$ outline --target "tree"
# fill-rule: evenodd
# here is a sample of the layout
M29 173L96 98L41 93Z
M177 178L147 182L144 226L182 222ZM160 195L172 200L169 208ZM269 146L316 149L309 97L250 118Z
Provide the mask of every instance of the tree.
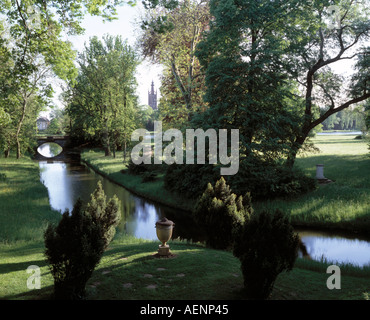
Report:
M121 215L119 209L119 202L118 197L114 195L107 203L105 194L102 185L101 181L98 181L97 187L91 196L90 201L87 205L86 210L86 214L92 217L93 222L100 225L103 229L103 238L105 246L103 247L106 249L113 238L115 234L117 225L120 223Z
M6 157L9 153L11 148L16 147L17 158L21 157L21 149L27 147L26 140L34 133L34 127L30 131L25 129L25 120L31 116L34 123L38 114L33 108L36 105L40 108L45 108L52 94L50 83L50 76L47 80L43 75L46 69L56 77L65 80L71 81L77 74L73 61L75 56L70 43L62 38L66 35L82 34L84 30L80 24L83 17L86 13L97 16L102 16L104 20L110 21L117 18L116 7L125 3L133 5L136 1L116 1L112 4L109 0L49 1L30 0L24 1L13 0L0 2L0 11L2 18L0 25L1 39L0 43L1 57L0 83L0 106L13 118L6 128L0 132L2 144ZM31 104L31 100L38 100L37 104ZM40 70L40 61L43 70Z
M149 21L150 27L144 29L139 40L139 45L145 57L149 57L153 62L158 63L164 66L164 72L162 78L160 109L161 116L164 122L182 125L188 122L194 112L204 109L204 104L202 100L202 96L204 92L204 73L200 67L199 62L194 53L197 45L202 38L203 32L207 29L210 17L208 6L208 1L203 0L199 1L193 1L185 0L180 2L177 7L169 9L162 7L158 7L154 10L148 11L147 16L143 18ZM173 27L163 31L156 23L160 17L166 17L166 23Z
M214 19L210 25L210 31L198 47L197 55L202 65L206 70L206 82L207 90L205 98L209 105L209 111L204 114L208 126L216 128L239 128L242 146L241 153L247 157L262 157L264 161L284 158L288 167L293 167L297 152L301 149L312 129L323 122L327 117L348 107L369 98L366 63L368 54L361 44L368 38L370 25L366 13L367 7L365 2L345 1L337 2L341 8L340 27L331 29L324 23L330 15L327 9L329 5L329 1L246 1L242 2L214 0L210 2L210 11ZM348 84L330 68L334 63L357 58L356 72ZM319 107L329 106L328 110L320 115Z
M86 209L83 208L82 200L78 199L70 215L68 208L63 214L62 219L56 227L49 223L44 235L45 243L45 255L50 266L51 272L54 278L54 299L62 299L75 300L84 298L86 294L85 289L86 284L100 260L104 252L114 235L115 229L120 220L120 216L118 199L115 196L106 203L106 198L100 182L91 197L91 199Z
M97 37L91 37L89 45L85 45L85 51L79 54L78 62L80 70L76 82L70 83L67 110L72 122L75 132L82 132L89 137L98 137L105 150L105 155L111 155L111 144L115 148L118 144L122 145L126 156L126 147L132 131L136 128L137 98L134 93L136 88L135 71L138 64L138 57L132 48L118 36L114 37L106 35L101 42Z
M287 158L291 149L292 138L299 129L300 121L299 114L303 107L304 101L298 94L298 86L289 78L284 68L285 39L279 36L287 18L283 13L290 8L291 2L281 1L247 1L240 3L229 1L210 1L210 13L213 18L210 24L210 31L203 34L203 39L198 45L195 53L206 72L205 83L207 89L204 98L209 107L204 112L194 115L190 125L194 128L201 128L205 131L210 128L231 130L238 129L240 144L239 149L240 161L239 172L233 176L225 177L232 189L240 195L251 191L253 198L268 197L276 195L289 194L296 184L300 190L304 189L300 182L288 184L286 180L296 179L295 174L280 169L282 158ZM194 174L193 178L199 180L201 168L194 170L189 165L185 181L191 180L189 176ZM176 174L176 170L169 170L166 181L175 182L173 187L177 188L176 183L169 175ZM206 180L215 182L212 170L207 170L208 176ZM231 151L231 144L228 140L228 151Z
M287 162L288 166L293 166L298 151L302 146L312 129L334 114L368 99L370 95L369 86L369 48L363 45L369 37L370 23L368 19L369 11L369 5L364 1L337 1L339 12L335 22L336 26L332 29L325 24L325 19L333 13L328 11L329 3L325 1L319 1L312 4L307 8L298 10L300 20L296 26L288 22L286 33L289 37L289 44L287 48L289 53L288 57L296 65L292 69L290 74L293 79L303 87L301 96L304 100L304 112L300 115L301 121L300 130L296 133ZM346 79L334 72L334 64L348 60L356 62L355 70L350 79ZM326 111L315 117L314 112L315 108L321 108L329 106ZM304 26L308 26L312 30L308 33Z
M291 271L298 254L299 242L299 236L295 232L289 221L288 217L279 211L272 213L264 211L260 213L253 213L250 219L244 225L241 231L235 239L233 250L233 254L240 260L244 281L244 285L247 298L255 300L266 299L270 296L276 279L279 274L284 271Z

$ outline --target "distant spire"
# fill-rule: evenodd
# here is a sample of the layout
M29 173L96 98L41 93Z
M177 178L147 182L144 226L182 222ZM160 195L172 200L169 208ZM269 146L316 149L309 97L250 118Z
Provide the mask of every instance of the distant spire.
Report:
M152 79L151 87L151 91L149 91L148 96L148 103L152 108L153 110L157 110L157 92L158 91L154 92L154 82Z
M154 94L154 82L152 79L151 88L151 94Z

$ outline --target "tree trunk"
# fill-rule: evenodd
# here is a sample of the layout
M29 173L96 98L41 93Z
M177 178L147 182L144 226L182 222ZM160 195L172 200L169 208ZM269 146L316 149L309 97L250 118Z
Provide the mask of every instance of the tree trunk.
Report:
M104 121L103 138L103 144L105 151L105 156L110 156L111 154L110 144L110 140L108 126L108 119L105 118Z
M292 149L287 158L286 163L287 167L291 168L292 169L294 165L298 151L300 150L306 139L308 135L308 132L307 134L303 134L302 136L297 137L293 144L293 145Z
M105 156L109 156L111 155L110 142L109 135L108 131L104 131L103 136L104 146L105 152Z
M127 146L127 142L125 137L124 139L124 154L123 152L124 158L124 162L126 162L126 158Z
M6 150L4 152L4 157L7 158L9 157L10 153L10 147L8 143L8 146Z
M16 143L17 153L16 157L18 160L21 156L21 147L19 139L19 136L21 128L22 127L26 112L27 101L24 98L23 102L22 111L22 115L17 127L16 136Z

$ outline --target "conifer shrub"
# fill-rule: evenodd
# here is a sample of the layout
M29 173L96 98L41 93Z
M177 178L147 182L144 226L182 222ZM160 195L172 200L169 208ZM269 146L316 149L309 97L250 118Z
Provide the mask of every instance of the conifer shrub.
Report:
M166 189L178 194L182 195L183 197L196 199L200 198L200 197L206 188L208 183L215 184L219 177L220 168L213 165L207 164L172 164L167 166L167 169L164 178L164 186Z
M299 236L295 233L293 228L290 223L287 216L277 209L273 214L265 211L258 214L254 213L247 222L243 226L240 233L236 236L233 248L233 254L241 261L241 268L243 275L245 291L248 299L267 299L271 293L276 279L279 274L284 271L291 271L298 254L299 242Z
M230 247L236 234L238 234L243 225L249 218L253 211L252 207L250 194L247 194L244 198L241 196L237 197L226 183L225 179L222 176L221 179L216 182L214 187L209 183L201 198L199 199L193 212L193 216L196 223L205 231L207 240L206 241L207 245L219 249L224 249Z
M75 300L83 299L86 294L85 288L86 284L100 260L104 252L114 235L116 227L120 219L120 215L117 197L114 197L106 203L104 192L100 183L98 183L98 187L91 196L91 200L84 211L82 202L79 198L75 204L71 214L68 209L63 213L62 218L57 226L49 224L44 235L45 249L45 255L50 267L51 273L54 279L54 299Z
M119 206L119 200L115 194L107 203L106 196L103 189L101 181L98 181L96 190L92 194L89 202L86 208L86 214L90 216L95 224L101 226L103 231L103 238L105 245L105 250L113 238L115 234L117 225L120 223L121 217Z
M227 176L226 179L228 184L236 194L242 195L250 192L254 199L272 199L278 197L290 197L299 195L314 190L317 186L316 179L307 176L300 170L296 168L291 169L286 166L273 162L263 161L254 157L241 160L239 170L235 175ZM173 164L168 166L164 179L164 185L167 190L179 194L188 198L199 198L202 194L209 183L213 184L219 179L220 173L220 166L205 164L187 164L181 165L177 164Z

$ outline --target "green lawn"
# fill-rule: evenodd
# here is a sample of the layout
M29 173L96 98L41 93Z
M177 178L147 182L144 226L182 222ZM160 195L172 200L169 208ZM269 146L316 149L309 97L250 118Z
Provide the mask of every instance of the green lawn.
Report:
M169 242L174 258L154 258L159 242L148 241L127 237L113 240L101 262L97 267L87 285L88 300L173 300L236 300L243 299L243 279L240 269L240 263L230 252L210 249L198 244L191 244L175 240ZM325 272L327 265L317 262L298 259L293 271L279 275L273 291L271 300L358 300L369 299L370 289L370 268L363 270L351 267L341 268L341 290L330 290L325 286L329 275ZM53 280L43 256L43 242L31 242L22 244L0 245L0 299L50 299L53 288ZM40 267L41 273L41 290L29 290L26 285L29 275L25 272L29 265L36 265Z
M253 203L255 210L272 209L278 208L290 214L292 223L297 226L321 227L366 233L370 233L370 160L367 142L363 140L356 140L353 135L341 135L327 136L318 136L313 140L316 146L320 149L320 153L308 153L300 155L296 161L296 166L302 168L307 175L315 178L316 172L316 164L324 164L324 175L335 182L327 185L322 185L316 190L301 196L290 199L277 199ZM195 203L194 200L184 199L165 190L163 186L163 176L159 175L157 180L153 182L142 183L142 177L128 174L122 174L120 170L125 169L121 158L105 157L103 152L98 150L90 150L82 153L82 159L94 169L104 174L114 181L124 186L130 190L140 195L165 204L187 210L191 210Z
M316 173L316 164L324 164L324 176L335 182L325 185L321 185L317 190L293 199L280 199L255 203L255 210L279 208L290 213L292 222L296 225L343 229L351 231L357 231L369 234L370 230L370 161L368 145L364 140L356 140L353 135L348 135L328 136L317 136L314 140L315 146L319 148L321 152L300 155L296 162L296 166L301 167L308 176L315 177Z
M87 286L88 299L94 300L137 299L151 300L188 299L243 299L243 279L240 269L240 263L230 252L210 249L198 244L183 242L176 240L169 243L176 257L168 259L158 259L153 256L158 247L159 241L147 241L118 234L102 258ZM38 164L26 159L16 160L12 158L0 160L0 299L49 299L52 292L53 280L44 257L43 231L48 221L57 222L61 215L49 208L47 191L39 180ZM356 141L347 136L333 138L323 137L317 138L317 146L323 149L322 153L298 159L297 164L304 166L307 173L314 175L316 163L324 163L326 177L335 180L334 184L321 187L317 190L296 200L280 200L269 205L284 205L292 211L292 218L296 216L302 221L305 213L313 222L318 216L299 208L313 203L317 199L321 199L321 206L328 208L321 213L323 220L328 220L330 214L329 208L342 199L338 197L347 195L348 199L341 204L350 208L357 202L349 221L355 221L357 217L361 217L361 210L366 210L369 215L368 199L359 197L360 194L369 195L369 161L366 144L362 141ZM352 300L370 299L370 267L362 269L346 265L341 266L341 290L328 290L325 283L329 275L326 272L327 264L298 258L292 272L279 275L272 294L272 300ZM116 175L127 179L128 175L119 172L122 167L120 159L106 158L95 152L89 152L90 161L102 169L107 170L111 179ZM29 275L26 271L29 265L38 265L41 271L41 290L29 290L26 285ZM339 148L343 153L330 156L330 152L334 152ZM348 183L346 170L351 171L352 177ZM156 194L164 196L158 184ZM338 219L343 222L343 212ZM337 196L329 197L332 193L337 193ZM132 181L131 187L138 186Z

